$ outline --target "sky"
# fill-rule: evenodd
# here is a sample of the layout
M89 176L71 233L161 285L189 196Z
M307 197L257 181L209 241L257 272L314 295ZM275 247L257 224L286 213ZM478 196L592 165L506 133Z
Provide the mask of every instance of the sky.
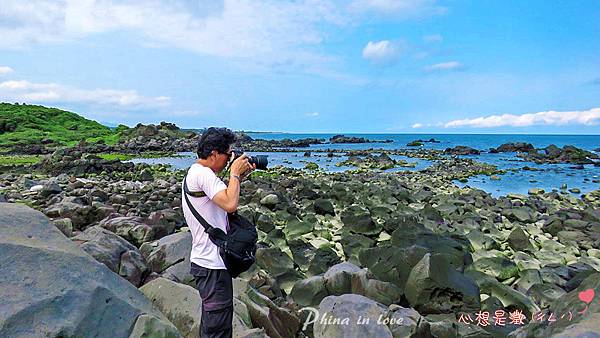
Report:
M600 3L595 0L564 1L390 0L226 0L222 1L84 0L0 0L0 101L36 104L65 109L109 125L172 122L185 129L224 126L237 130L311 133L505 133L600 134Z

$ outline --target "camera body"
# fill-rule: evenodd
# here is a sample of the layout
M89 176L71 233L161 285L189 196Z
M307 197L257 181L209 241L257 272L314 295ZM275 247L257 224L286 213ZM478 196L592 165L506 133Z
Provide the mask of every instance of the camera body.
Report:
M266 170L268 165L268 156L266 155L255 155L253 156L247 155L248 161L251 164L256 164L256 169ZM233 149L234 156L234 160L241 156L244 152L243 149Z

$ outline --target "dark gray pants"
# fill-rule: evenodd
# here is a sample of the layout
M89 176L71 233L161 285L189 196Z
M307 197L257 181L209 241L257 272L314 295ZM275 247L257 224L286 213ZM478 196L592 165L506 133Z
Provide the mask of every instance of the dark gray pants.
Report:
M200 337L205 338L228 338L232 337L233 297L232 279L227 270L219 270L205 268L192 263L190 273L195 277L196 287L202 299L202 311L201 320Z

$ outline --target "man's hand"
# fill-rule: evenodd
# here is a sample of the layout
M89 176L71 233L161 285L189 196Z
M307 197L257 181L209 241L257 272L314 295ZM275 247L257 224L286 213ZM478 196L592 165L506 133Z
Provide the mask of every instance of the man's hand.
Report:
M256 165L254 164L250 164L248 161L248 156L244 153L233 162L230 169L230 172L232 176L237 176L241 178L245 177L255 169L256 169Z

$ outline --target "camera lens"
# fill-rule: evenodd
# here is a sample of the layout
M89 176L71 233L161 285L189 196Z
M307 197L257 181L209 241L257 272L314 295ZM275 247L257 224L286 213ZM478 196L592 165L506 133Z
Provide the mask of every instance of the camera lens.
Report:
M268 165L268 160L267 155L257 155L253 156L250 156L248 160L249 160L249 163L254 164L256 164L256 169L266 170Z

